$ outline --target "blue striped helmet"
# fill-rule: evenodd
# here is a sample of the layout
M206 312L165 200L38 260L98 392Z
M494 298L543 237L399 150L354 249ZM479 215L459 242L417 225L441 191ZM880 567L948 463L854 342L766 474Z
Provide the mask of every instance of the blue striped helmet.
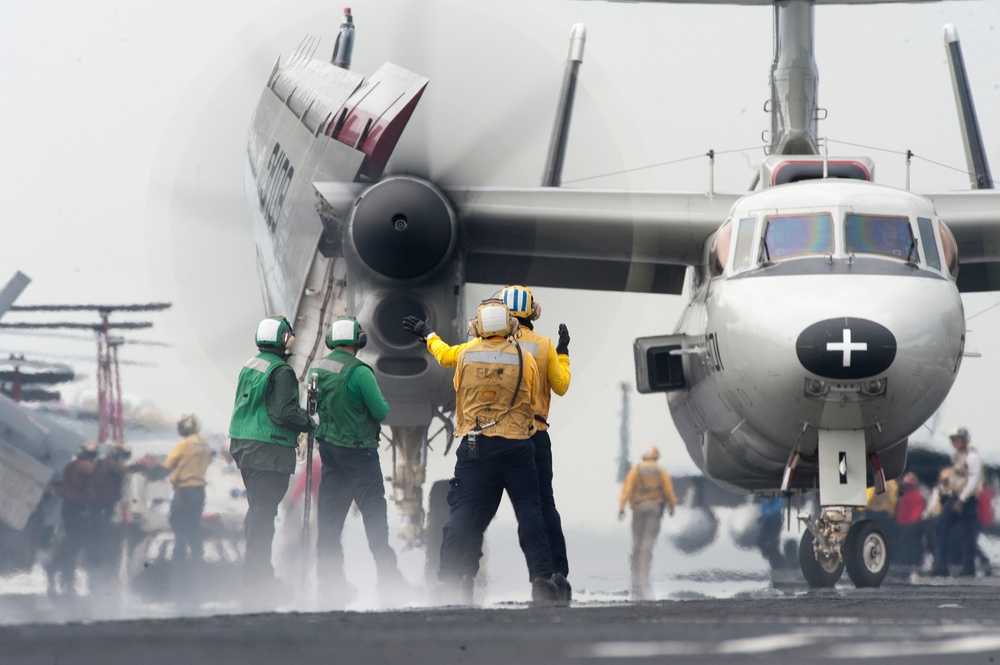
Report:
M519 285L512 285L504 288L500 294L500 298L510 311L513 316L533 320L539 319L540 314L540 305L534 299L531 291L527 287Z

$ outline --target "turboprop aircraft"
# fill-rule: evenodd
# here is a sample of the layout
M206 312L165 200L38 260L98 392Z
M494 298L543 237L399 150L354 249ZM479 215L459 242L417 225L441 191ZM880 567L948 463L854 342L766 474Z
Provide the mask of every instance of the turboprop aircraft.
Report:
M400 326L407 314L428 320L445 340L465 338L464 286L468 283L508 284L682 295L690 299L674 334L635 339L636 383L640 392L664 392L674 421L696 465L719 485L745 493L818 496L820 515L799 515L805 527L800 548L801 571L812 587L833 586L845 569L856 586L880 586L889 568L887 537L875 522L853 519L870 483L883 492L885 479L900 475L906 460L907 438L940 406L954 382L965 351L965 321L960 291L998 290L1000 196L994 192L954 28L945 31L974 191L923 194L874 183L874 161L864 156L828 156L818 130L818 78L813 49L814 5L810 0L785 0L773 4L775 33L765 159L748 191L728 194L565 188L559 186L575 86L583 57L585 30L575 26L541 187L491 187L435 181L412 160L395 172L390 157L429 80L390 62L367 78L349 70L356 28L347 14L331 62L312 58L312 42L273 67L252 120L246 155L245 181L265 309L291 315L299 341L293 363L300 375L322 354L324 332L333 317L347 313L360 319L370 339L361 357L373 368L392 409L388 422L394 457L393 484L403 538L412 544L424 541L422 488L428 440L436 426L450 435L451 374L431 361L423 346Z

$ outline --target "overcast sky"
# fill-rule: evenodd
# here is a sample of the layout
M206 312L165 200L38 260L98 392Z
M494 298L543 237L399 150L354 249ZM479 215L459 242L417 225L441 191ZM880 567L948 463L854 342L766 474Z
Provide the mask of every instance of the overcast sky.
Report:
M238 368L254 351L251 335L262 311L249 224L244 205L242 157L251 113L275 58L288 56L308 34L319 38L318 57L329 56L342 9L325 0L223 0L162 3L5 0L0 6L0 82L6 99L0 112L5 141L0 208L6 234L0 249L0 283L19 268L33 279L20 304L173 301L173 310L153 317L155 329L129 338L170 342L172 349L129 345L122 351L125 359L157 363L157 368L122 367L125 393L154 401L172 415L196 410L211 429L226 429ZM705 159L677 161L715 149L719 155L715 180L719 191L744 191L763 155L761 133L771 125L764 111L772 53L771 8L548 1L359 0L352 3L357 27L353 69L367 75L388 59L427 76L432 80L395 156L400 163L430 162L432 173L470 184L536 185L540 178L572 24L586 23L588 38L564 175L567 186L705 191L709 170ZM903 151L914 150L914 191L964 190L968 185L941 28L952 21L958 28L993 171L1000 169L1000 2L945 3L820 7L815 12L820 105L829 111L819 130L831 139L830 154L872 156L877 182L903 186ZM621 381L634 384L631 343L634 337L671 332L683 304L680 297L577 293L539 288L542 333L553 334L561 321L570 327L573 386L552 408L557 497L568 521L614 517ZM941 430L968 425L978 446L999 459L997 395L1000 318L999 307L971 319L968 347L985 357L967 360L940 418ZM692 468L661 396L632 396L633 455L651 442L662 446L668 468ZM87 358L94 353L93 341L0 335L0 350ZM965 298L970 317L1000 302L1000 293ZM73 362L83 378L65 391L69 396L94 384L93 363ZM452 463L434 452L429 477L445 478ZM469 288L470 302L495 289Z

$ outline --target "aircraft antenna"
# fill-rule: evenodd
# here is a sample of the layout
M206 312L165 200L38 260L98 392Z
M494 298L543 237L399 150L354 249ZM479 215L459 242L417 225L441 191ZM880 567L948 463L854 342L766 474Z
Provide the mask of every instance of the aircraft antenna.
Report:
M355 33L355 28L350 7L345 7L343 21L338 32L330 62L336 66L345 69L350 69Z
M4 288L0 290L0 317L12 307L13 303L19 296L24 289L30 282L30 278L18 270Z
M10 307L10 311L29 312L98 312L99 323L65 321L47 322L28 322L0 323L0 328L37 329L89 329L95 331L97 343L98 442L103 443L109 440L120 446L124 443L124 421L119 354L119 348L126 342L123 337L110 334L114 329L143 329L152 327L152 322L136 321L111 322L109 318L113 312L143 312L160 311L170 308L171 303L153 303L110 305L89 304L77 305L39 305Z
M631 467L629 456L630 439L629 422L629 386L625 381L620 384L622 392L622 402L620 428L620 443L618 473L617 482L623 483Z

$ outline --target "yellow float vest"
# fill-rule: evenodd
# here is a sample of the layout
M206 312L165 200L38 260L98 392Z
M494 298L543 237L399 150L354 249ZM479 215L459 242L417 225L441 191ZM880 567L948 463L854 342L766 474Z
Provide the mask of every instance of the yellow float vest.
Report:
M539 371L536 389L538 414L545 420L537 423L537 428L541 430L548 430L547 418L548 418L551 399L551 390L548 379L549 352L551 345L551 340L547 337L541 335L525 327L518 329L516 338L522 349L530 353L534 358Z
M535 363L530 355L517 347L514 343L498 338L491 338L461 350L458 357L455 382L456 394L456 437L462 437L478 424L484 436L498 436L518 440L528 439L535 431L531 394L538 371L530 372L524 365Z

